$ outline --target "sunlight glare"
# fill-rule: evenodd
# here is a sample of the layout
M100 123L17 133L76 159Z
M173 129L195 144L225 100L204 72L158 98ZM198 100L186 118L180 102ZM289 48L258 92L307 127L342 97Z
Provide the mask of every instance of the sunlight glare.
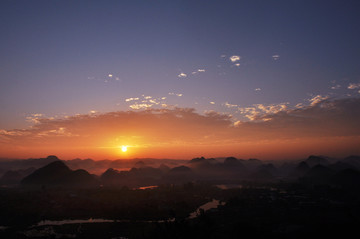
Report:
M124 145L122 146L121 147L122 152L126 152L128 147Z

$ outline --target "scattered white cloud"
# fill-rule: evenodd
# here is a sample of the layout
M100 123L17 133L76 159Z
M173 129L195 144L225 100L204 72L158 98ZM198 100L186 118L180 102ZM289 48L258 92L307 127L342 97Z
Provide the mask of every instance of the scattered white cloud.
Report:
M214 102L210 102L210 104L214 105L216 103Z
M230 62L235 62L240 60L241 57L236 55L231 56L229 59L232 61Z
M196 71L201 72L205 72L205 69L199 69Z
M219 57L224 58L227 56L224 54Z
M256 105L258 109L259 109L266 113L267 114L273 114L278 113L278 112L287 110L287 106L289 103L285 102L287 103L273 104L269 105L259 104Z
M224 106L228 108L234 108L239 106L235 104L231 104L227 102L226 103L225 101Z
M161 103L159 102L155 99L150 99L149 102L153 104L156 104L157 105Z
M312 98L307 101L309 101L311 106L313 106L329 98L330 97L326 96L317 95Z
M125 99L126 102L138 100L140 99L137 97L135 98L129 98Z
M280 58L280 55L274 55L273 54L272 59L276 61L277 60Z
M177 76L180 78L186 78L187 76L187 74L183 73L181 73Z
M348 87L348 89L356 89L360 88L360 83L350 83Z
M38 123L40 122L40 119L45 117L45 115L40 113L33 113L35 114L31 114L31 115L26 117L26 121L37 124Z
M153 104L134 104L129 106L130 108L138 110L139 109L144 109L149 108L153 106Z
M180 97L184 95L180 93L175 93L171 92L167 94L172 95L174 95Z
M337 84L339 85L332 86L331 88L332 90L336 90L341 88L341 85Z
M305 107L306 106L302 103L299 103L295 105L295 109L296 108L300 109Z
M144 96L144 99L151 99L153 97L151 96Z
M108 77L111 78L114 76L112 74L108 74Z
M240 65L240 63L236 63L235 66L239 67Z
M261 88L256 88L255 91L261 91Z
M94 114L98 112L94 110L92 110L88 112L91 114Z
M236 123L235 121L233 125L236 127L238 127L243 123L241 121L236 121Z

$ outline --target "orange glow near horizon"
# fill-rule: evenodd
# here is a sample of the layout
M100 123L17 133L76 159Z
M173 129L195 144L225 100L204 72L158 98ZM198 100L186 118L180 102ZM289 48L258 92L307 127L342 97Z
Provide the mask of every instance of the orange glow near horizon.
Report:
M360 136L353 130L359 122L349 122L349 118L329 118L330 113L324 114L324 107L317 113L315 108L308 112L303 109L305 117L299 117L295 119L284 114L267 121L245 122L235 125L229 116L214 113L206 115L201 115L190 109L179 109L170 110L160 110L129 112L112 112L100 115L82 115L60 120L46 119L41 120L31 128L23 130L0 130L0 158L30 158L43 157L47 155L56 155L61 159L90 158L97 160L108 159L152 158L189 159L200 156L209 157L223 157L232 156L240 158L277 159L289 159L302 158L311 154L337 157L360 153L358 145L360 141ZM306 116L310 113L318 118ZM295 114L300 114L302 110L297 110ZM314 119L320 119L317 123Z

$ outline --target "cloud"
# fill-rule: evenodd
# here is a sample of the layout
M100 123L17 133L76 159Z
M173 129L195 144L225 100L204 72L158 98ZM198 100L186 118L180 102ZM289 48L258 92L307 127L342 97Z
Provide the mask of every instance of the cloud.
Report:
M31 115L26 117L26 121L34 123L38 123L41 121L39 121L40 119L45 117L45 115L40 113L33 113L35 114L31 114Z
M174 95L180 97L184 95L180 93L175 93L171 92L167 94L172 95Z
M209 103L214 105L215 103L216 102L211 102Z
M310 103L311 101L310 105L313 106L329 98L330 97L326 96L317 95L312 98L310 99L309 100Z
M199 69L196 71L201 72L205 72L205 69Z
M301 146L298 152L302 152L308 147L318 147L331 139L334 143L330 148L352 147L353 152L359 152L358 144L353 138L360 139L360 98L348 98L335 100L326 99L302 108L288 109L287 104L267 105L261 104L240 109L254 119L253 121L243 121L235 120L229 115L211 111L201 114L197 113L194 109L184 108L175 108L149 109L150 104L134 104L133 107L138 111L123 111L72 116L60 119L39 118L37 123L27 129L0 130L0 152L6 152L11 148L15 152L21 151L28 152L37 149L41 152L53 152L57 150L61 152L87 152L92 153L101 148L121 145L117 138L125 139L127 145L150 145L148 150L158 150L158 157L165 157L174 154L174 149L181 153L185 147L188 154L205 152L218 155L241 152L245 150L271 152L278 150L280 155L288 149L283 146L293 142ZM191 157L195 155L187 155Z
M229 58L231 62L236 62L240 60L242 58L240 56L234 55Z
M239 67L240 65L240 63L236 63L235 66Z
M261 91L261 88L256 88L255 91Z
M187 76L187 74L183 73L181 73L177 76L180 78L186 78Z
M135 103L137 104L133 104L129 106L131 109L136 109L136 110L149 108L153 106L153 104L144 104L146 103L139 104Z
M332 90L336 90L341 88L341 85L337 84L339 85L332 86L331 88Z
M111 78L114 76L112 74L108 74L108 77Z
M276 61L277 60L280 58L280 55L274 55L273 54L272 59Z
M348 89L353 89L351 90L355 89L359 89L360 87L360 83L350 83L348 87Z
M227 102L226 103L225 101L224 106L228 108L234 108L239 106L235 104L231 104Z
M138 100L140 99L137 97L135 98L129 98L125 99L126 102Z

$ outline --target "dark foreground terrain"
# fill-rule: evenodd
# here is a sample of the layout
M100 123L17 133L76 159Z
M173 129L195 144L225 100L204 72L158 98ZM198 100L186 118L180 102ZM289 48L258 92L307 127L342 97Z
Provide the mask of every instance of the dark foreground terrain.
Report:
M150 166L143 162L136 162L134 167L127 171L110 168L100 175L94 175L82 169L70 168L56 157L49 157L45 159L21 161L25 168L19 168L19 162L5 162L2 166L13 167L0 178L0 238L166 238L262 238L271 237L280 238L331 237L346 238L356 234L360 225L360 156L352 156L339 160L333 160L315 156L299 162L276 165L255 159L243 160L231 157L220 161L214 159L196 158L182 165L170 167L166 165Z
M279 238L302 238L310 236L337 236L343 238L356 232L360 224L360 191L356 188L349 188L333 187L324 185L312 186L297 183L289 184L281 183L269 185L248 185L241 188L223 190L210 185L189 183L181 185L165 185L157 188L144 190L116 189L65 189L57 188L37 190L15 189L4 189L0 191L1 202L0 206L1 238L237 238L242 237L263 238L269 236L275 236ZM59 225L46 225L43 220L86 219L108 218L108 222L87 222ZM221 201L217 208L199 211L196 217L189 217L190 213L194 212L196 208L213 199L217 199Z

